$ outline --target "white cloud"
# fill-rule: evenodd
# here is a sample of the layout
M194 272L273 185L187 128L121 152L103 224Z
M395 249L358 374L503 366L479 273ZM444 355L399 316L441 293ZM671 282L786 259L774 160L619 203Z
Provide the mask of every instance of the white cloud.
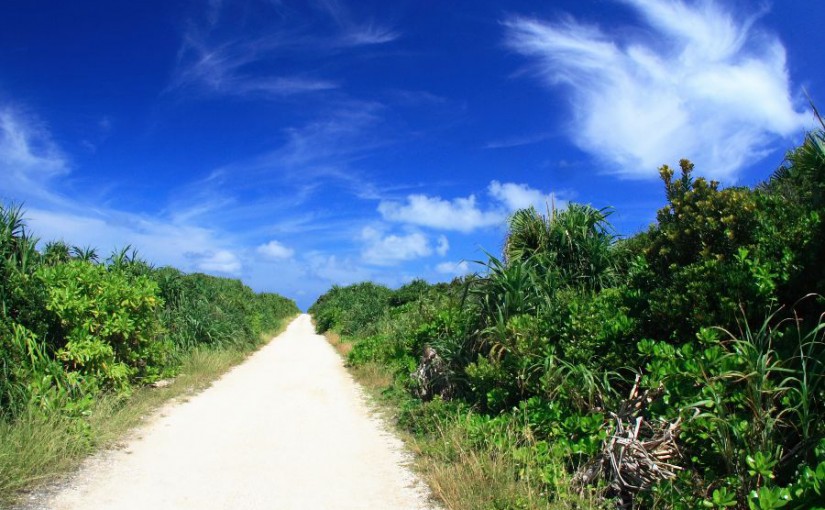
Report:
M237 275L240 273L242 266L241 262L235 254L228 250L218 250L218 251L195 254L189 254L190 257L195 260L196 267L200 270L207 272L216 272Z
M34 117L9 107L0 108L0 175L0 199L25 200L24 217L31 233L44 241L61 240L73 245L95 247L103 257L130 244L138 250L139 256L154 264L170 264L185 270L212 270L234 274L241 270L240 260L225 248L231 244L212 230L192 225L85 203L61 192L59 178L68 175L70 171L66 158L44 125Z
M314 2L316 7L328 15L337 27L331 34L321 36L309 29L317 23L309 23L297 9L285 8L276 1L269 2L269 6L262 6L261 16L268 22L260 24L223 15L225 10L223 1L210 0L205 18L191 19L186 24L176 66L168 90L182 89L203 91L214 94L248 97L278 98L339 89L337 82L315 76L311 73L273 73L267 70L291 68L295 59L323 60L329 58L340 59L343 50L355 51L358 47L389 43L400 37L400 33L372 19L355 20L344 3L333 0L321 0Z
M175 221L215 226L253 238L260 236L280 237L287 234L299 232L342 237L349 234L356 220L346 211L328 205L301 208L306 202L316 200L321 193L347 193L362 199L375 199L382 191L369 180L355 162L376 148L388 143L387 130L382 129L379 104L352 102L326 112L324 116L305 125L283 130L285 141L275 149L213 169L207 176L173 191L169 209ZM265 225L260 222L261 217L272 218Z
M646 0L622 0L648 21L647 31L618 29L610 33L568 18L554 24L530 18L513 18L506 22L508 46L533 59L537 73L548 84L569 86L575 99L571 135L578 147L607 162L609 171L635 178L657 176L657 168L665 163L674 164L683 156L693 160L701 174L721 179L734 180L739 169L763 156L769 143L802 131L806 117L796 110L792 102L784 48L777 37L756 28L754 18L737 17L713 0L698 2Z
M459 262L447 262L439 263L436 267L436 271L442 274L457 276L460 276L471 273L469 265L466 261L461 261Z
M419 194L408 195L405 204L394 201L381 201L377 209L386 220L446 230L469 232L477 229L501 224L506 218L502 211L496 210L482 211L478 206L474 195L464 198L456 198L451 201L445 200L440 197L431 197Z
M446 236L442 235L438 239L438 243L436 247L436 253L441 256L445 256L449 249L449 242Z
M399 262L428 256L433 253L428 238L419 232L415 232L405 235L385 235L373 228L367 227L362 230L362 238L365 243L365 247L362 253L363 259L368 263L376 265L393 265Z
M265 244L261 245L256 248L256 252L268 259L277 260L290 259L294 254L294 250L285 246L281 243L275 240L273 240Z
M566 202L557 198L552 194L546 194L525 184L503 183L493 180L488 187L488 195L492 200L484 206L480 205L475 195L471 195L465 198L460 197L450 200L419 194L408 195L404 202L384 200L379 203L378 209L384 220L444 230L449 230L467 233L482 228L503 225L510 213L518 209L532 206L541 211L546 210L546 203L561 208L566 207ZM449 245L445 239L445 254Z
M545 194L539 190L530 187L525 184L507 183L501 183L497 181L492 181L489 186L488 191L490 195L504 204L510 212L520 209L524 209L532 207L541 212L553 207L558 208L562 208L566 206L566 201L558 199L554 194Z

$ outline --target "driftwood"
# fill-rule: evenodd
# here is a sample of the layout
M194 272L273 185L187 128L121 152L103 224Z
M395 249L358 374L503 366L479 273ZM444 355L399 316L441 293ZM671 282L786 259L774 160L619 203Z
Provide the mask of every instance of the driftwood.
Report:
M453 394L453 385L450 379L450 371L446 363L431 346L425 346L418 368L411 375L415 382L415 395L422 400L427 401L437 396L446 400L451 398Z
M595 482L600 479L606 480L610 488L626 506L633 493L648 490L659 481L674 478L682 468L674 463L680 455L676 442L681 424L681 417L672 422L649 422L639 415L646 405L662 393L659 389L640 393L638 388L639 378L638 376L627 400L622 403L617 413L609 413L612 423L612 433L606 439L599 455L579 468L574 476L573 482L582 488Z

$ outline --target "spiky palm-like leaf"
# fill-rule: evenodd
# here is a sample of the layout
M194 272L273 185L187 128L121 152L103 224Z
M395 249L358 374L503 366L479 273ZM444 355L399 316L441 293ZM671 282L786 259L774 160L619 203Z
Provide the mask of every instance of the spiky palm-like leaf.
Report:
M607 219L612 211L608 209L596 209L588 205L571 204L563 211L552 210L548 216L541 215L533 208L518 210L510 219L510 229L505 245L505 260L509 264L519 261L523 262L532 259L547 270L562 276L563 281L570 285L598 288L610 285L615 281L616 269L612 247L615 237Z

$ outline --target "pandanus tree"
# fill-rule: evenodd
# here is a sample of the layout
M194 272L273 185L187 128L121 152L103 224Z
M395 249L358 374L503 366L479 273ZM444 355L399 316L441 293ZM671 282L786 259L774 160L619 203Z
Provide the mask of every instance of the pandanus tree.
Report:
M596 209L588 205L571 203L564 210L550 210L546 216L531 208L517 211L511 218L504 251L505 260L510 264L534 260L538 265L555 274L561 285L599 289L614 284L616 276L616 266L612 246L615 238L608 220L610 209Z
M765 212L760 223L760 244L764 249L784 254L781 267L786 274L778 288L780 302L790 305L807 293L825 294L825 266L821 263L825 258L825 122L814 109L821 128L809 132L801 145L787 153L783 164L760 189L762 199L761 208Z
M803 143L798 147L788 152L784 163L774 174L771 179L761 186L763 190L780 195L788 202L803 205L812 210L825 210L825 122L814 107L815 115L822 128L808 132Z

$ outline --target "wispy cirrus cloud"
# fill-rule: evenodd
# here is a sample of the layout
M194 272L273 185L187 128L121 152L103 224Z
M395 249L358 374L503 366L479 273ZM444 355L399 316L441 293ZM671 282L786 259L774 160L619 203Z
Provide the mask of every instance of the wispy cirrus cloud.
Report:
M251 20L246 16L231 16L231 3L211 0L204 19L190 19L184 28L176 66L166 91L195 90L212 94L252 98L278 99L297 95L324 92L342 88L340 82L324 77L329 63L341 61L343 55L360 47L384 44L396 39L401 35L392 28L373 19L357 20L345 3L334 0L319 0L311 4L333 22L336 34L319 36L316 19L301 14L299 9L286 8L278 2L262 2L257 5L260 13L265 15Z
M282 142L271 150L220 166L201 179L190 183L176 197L173 208L179 218L206 220L223 223L234 222L247 226L250 222L263 215L278 217L286 210L291 210L333 189L361 199L376 199L382 192L359 167L358 162L372 152L392 142L392 137L384 127L381 115L383 108L381 104L349 101L338 105L323 115L299 126L284 129L281 133ZM300 211L301 227L316 230L323 227L340 230L339 223L322 220L323 210L315 209L311 211Z
M343 34L341 38L341 42L346 45L356 46L382 44L394 41L400 37L400 33L388 27L379 25L374 22L370 22L365 24L350 26Z
M578 147L607 163L607 171L638 179L656 176L658 166L690 157L705 176L734 181L740 169L764 156L771 143L801 131L806 117L794 107L784 48L778 37L756 26L758 15L741 15L732 11L732 7L713 0L694 1L672 0L619 0L637 12L647 24L642 30L604 29L567 17L553 22L527 17L512 17L505 22L507 46L532 60L534 73L550 86L567 86L573 96L573 116L569 132Z
M485 144L482 148L489 149L503 149L535 144L549 139L551 135L546 133L537 134L513 137L491 141Z
M39 119L17 108L6 106L0 109L0 174L4 175L0 181L0 192L19 199L34 195L42 198L48 196L53 197L46 186L56 178L68 175L70 170L67 157L53 141L49 132Z
M365 22L355 22L349 8L345 3L338 0L314 0L316 7L330 16L341 31L336 43L346 46L355 46L384 44L398 39L402 34L389 26L378 23L374 20L369 20Z
M311 73L288 75L279 75L258 69L263 62L273 64L281 53L288 51L292 43L279 34L250 39L233 39L217 43L206 41L209 36L192 27L185 35L178 57L178 63L168 90L185 89L194 89L221 95L274 98L335 89L339 86L335 81L310 76Z
M161 217L153 217L110 209L83 209L79 207L50 209L42 207L25 207L27 225L42 240L53 240L62 239L77 246L91 246L101 250L101 255L106 256L112 251L130 245L137 249L140 256L155 264L172 265L186 271L198 271L217 272L236 275L244 268L236 243L214 230L196 225L176 223Z

